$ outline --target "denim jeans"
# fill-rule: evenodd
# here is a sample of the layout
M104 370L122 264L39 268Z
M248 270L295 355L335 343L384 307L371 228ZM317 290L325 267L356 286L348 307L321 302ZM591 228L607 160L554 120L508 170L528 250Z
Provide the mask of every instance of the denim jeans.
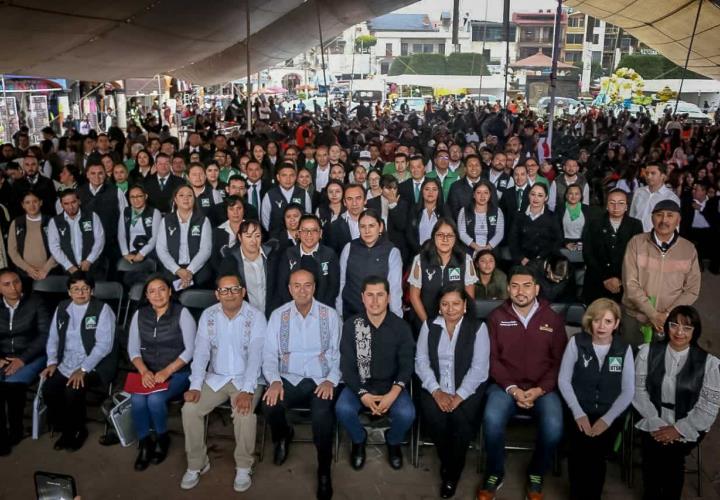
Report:
M359 412L365 407L354 392L345 386L336 404L335 410L338 420L348 433L353 443L358 444L362 443L366 437L366 433L359 419ZM387 436L387 445L397 445L402 443L415 418L415 408L408 392L403 390L388 411L391 424Z
M29 385L33 383L41 371L46 367L46 355L41 355L18 370L17 372L10 376L5 376L3 372L0 372L0 382L11 383L15 383Z
M175 373L168 379L169 385L167 390L144 395L136 394L131 394L131 409L133 421L138 439L142 439L148 436L152 427L157 435L167 432L167 402L180 399L189 386L189 379L190 371L188 367L185 368Z
M561 400L557 392L553 391L538 398L531 410L522 410L516 404L515 399L494 383L487 391L487 399L483 419L483 431L484 443L487 456L486 474L504 476L505 449L505 433L508 421L518 413L530 414L537 421L537 441L528 470L529 475L543 475L552 463L554 452L563 435L563 414Z

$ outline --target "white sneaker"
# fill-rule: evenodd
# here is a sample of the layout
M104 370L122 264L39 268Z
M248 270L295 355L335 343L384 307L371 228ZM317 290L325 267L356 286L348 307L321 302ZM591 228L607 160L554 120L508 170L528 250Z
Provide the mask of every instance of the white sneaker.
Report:
M208 462L200 471L196 471L188 469L184 474L182 478L180 487L185 490L190 490L197 486L200 480L200 476L208 472L210 468L210 463Z
M237 492L243 492L247 491L250 487L252 483L250 475L251 475L251 468L236 468L236 474L234 482L234 490Z

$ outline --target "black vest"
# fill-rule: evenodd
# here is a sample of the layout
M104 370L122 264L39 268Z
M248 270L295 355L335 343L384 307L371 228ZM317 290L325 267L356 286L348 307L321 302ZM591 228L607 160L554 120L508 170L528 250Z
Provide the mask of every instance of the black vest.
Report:
M87 355L90 354L95 345L95 332L100 319L100 315L105 304L101 301L97 299L91 298L82 321L80 332L83 346ZM68 299L61 302L58 306L56 317L56 324L58 335L58 364L62 363L66 342L67 331L70 319L67 309L72 301ZM115 347L113 347L113 351L100 362L95 369L103 383L108 383L112 381L114 377L117 361L115 354Z
M674 413L676 421L686 417L698 401L704 380L707 352L696 346L691 344L686 363L677 375ZM652 402L660 415L662 404L662 383L665 373L665 357L666 349L670 348L666 342L655 342L650 345L648 360L648 366L646 382L646 389Z
M92 211L96 213L100 219L106 234L106 243L118 240L107 237L113 233L120 215L119 210L117 187L106 182L98 191L94 196L91 192L89 184L85 184L78 189L78 193L83 209L87 211Z
M200 208L205 214L209 214L217 204L215 202L214 195L214 191L212 187L206 186L202 193L197 196L197 203Z
M178 358L185 348L180 323L181 313L184 307L172 301L167 311L158 319L154 309L148 305L138 309L138 327L142 359L146 366L153 372L160 371Z
M343 306L343 317L347 318L351 315L364 311L361 296L363 278L373 275L387 277L389 269L389 254L394 247L388 239L381 237L372 248L367 246L360 237L351 241L347 262L345 284L342 292Z
M429 322L438 315L438 310L441 291L444 286L449 283L460 283L464 288L465 264L465 259L458 259L453 252L447 265L443 269L437 262L433 262L425 256L424 252L420 252L420 264L422 273L421 280L421 300L425 309Z
M555 180L556 188L556 207L560 205L564 204L565 196L567 189L568 185L564 174L558 175ZM582 174L578 173L577 176L577 180L573 184L577 184L580 188L582 193L584 189L587 182L585 178ZM590 200L583 200L584 203L588 203Z
M188 223L187 239L190 261L198 253L201 244L202 228L206 218L204 214L197 210L194 210ZM180 232L180 223L176 212L171 212L165 216L165 223L166 239L168 251L179 266ZM211 244L211 242L206 242L206 244Z
M145 236L144 241L138 241L140 237L136 237L136 241L130 241L130 233L132 206L125 207L123 215L125 228L126 242L128 249L131 253L135 250L139 250L146 245L152 236L152 228L154 212L154 208L148 205L146 206L139 216L145 232Z
M14 219L15 225L15 235L18 252L22 257L24 254L24 248L27 230L27 222L26 215L22 215ZM46 252L49 257L50 254L47 237L47 226L51 217L45 214L41 214L41 219L42 237Z
M592 342L591 335L583 331L575 336L578 355L573 371L571 383L579 404L587 415L593 420L605 414L621 393L622 385L622 373L628 346L618 335L614 335L610 348L604 360L602 367L600 367Z
M459 329L454 334L459 336L456 343L454 354L454 383L456 391L460 387L465 376L471 367L473 358L476 335L480 325L478 321L466 315ZM443 334L441 326L428 322L428 351L430 366L434 373L437 381L440 382L438 346L440 341L440 336ZM476 392L480 391L484 384L480 384Z
M512 177L508 174L504 172L495 180L494 184L498 193L503 193L509 189L509 184L512 179ZM489 173L488 178L489 180Z
M284 210L288 203L279 186L275 186L267 192L271 207L270 212L269 232L284 228ZM296 186L293 190L290 202L299 204L302 208L303 214L305 211L306 191Z
M488 207L486 214L487 230L487 242L489 242L494 236L497 230L498 216L498 208L491 203ZM474 240L475 236L475 214L474 209L468 212L468 208L464 208L465 220L465 226L467 234Z
M81 260L86 260L92 249L94 242L94 219L92 211L85 211L81 210L79 216L79 224L82 237L81 240L82 247L81 252ZM58 232L61 249L71 263L77 268L80 263L75 261L74 250L73 252L70 226L65 219L65 212L54 217L55 224Z

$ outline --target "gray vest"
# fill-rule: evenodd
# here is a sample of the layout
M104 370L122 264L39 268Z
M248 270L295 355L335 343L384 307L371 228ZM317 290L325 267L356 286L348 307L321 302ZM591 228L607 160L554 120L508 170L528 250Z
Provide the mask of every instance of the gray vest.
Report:
M372 275L387 277L389 269L389 254L394 247L390 241L382 236L373 247L369 247L359 238L351 241L346 270L346 279L342 294L343 304L343 318L365 311L361 299L363 279Z

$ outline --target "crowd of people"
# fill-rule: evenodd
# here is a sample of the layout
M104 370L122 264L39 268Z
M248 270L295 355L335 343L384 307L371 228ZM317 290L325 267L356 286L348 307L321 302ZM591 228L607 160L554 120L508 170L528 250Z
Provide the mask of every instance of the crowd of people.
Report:
M295 435L286 412L299 407L309 412L317 455L317 498L332 498L331 468L335 422L351 437L350 467L362 470L366 457L366 420L386 419L387 459L393 470L403 467L402 446L418 418L435 445L440 461L440 497L453 497L462 473L468 447L480 427L487 462L476 499L493 500L503 484L507 425L518 414L538 421L536 444L525 478L527 499L542 500L544 477L565 437L572 499L601 499L607 457L632 411L641 437L644 499L679 499L683 488L684 459L711 428L720 407L720 361L700 347L701 319L693 305L700 293L702 269L718 274L720 127L694 125L670 113L655 123L648 116L592 110L558 120L549 145L546 124L527 108L515 105L510 109L444 100L420 114L383 111L349 117L337 106L327 114L275 112L258 118L250 132L225 135L200 114L184 142L154 127L81 134L71 130L59 138L48 128L40 145L30 145L25 134L0 148L0 454L7 455L23 439L26 392L40 377L51 426L60 433L55 450L79 450L87 438L86 389L139 376L131 397L132 417L139 444L135 470L163 462L170 448L167 420L169 401L181 401L187 468L179 486L192 490L209 469L204 418L229 399L235 435L236 492L251 488L258 412L271 428L274 465L285 463ZM128 291L142 283L142 300L125 315L92 295L97 282L119 281ZM555 305L587 304L580 333L568 339L564 316ZM209 290L218 303L198 312L177 301L187 290ZM33 290L37 282L65 275L68 295L62 300ZM491 303L490 314L478 314L476 306Z

